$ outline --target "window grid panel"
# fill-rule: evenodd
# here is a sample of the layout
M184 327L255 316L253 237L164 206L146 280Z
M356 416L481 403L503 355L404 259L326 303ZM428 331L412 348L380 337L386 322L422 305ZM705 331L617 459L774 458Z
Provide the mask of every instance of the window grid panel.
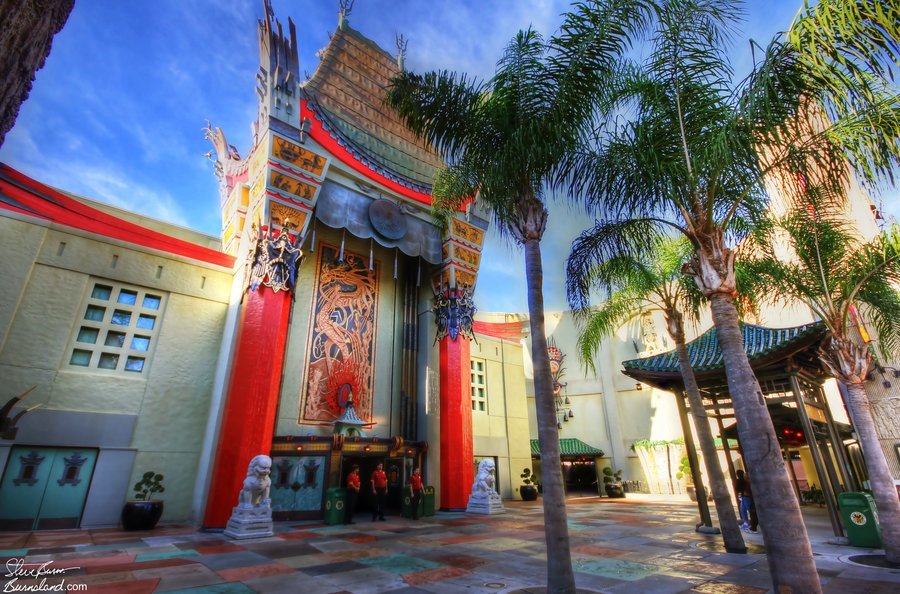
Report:
M472 359L470 363L471 392L472 412L487 412L486 384L485 373L486 362L484 360Z
M83 318L77 321L66 364L72 368L84 370L92 369L104 372L125 372L129 375L138 375L147 371L166 298L157 290L144 290L138 287L123 285L109 281L93 280L93 284L83 309Z

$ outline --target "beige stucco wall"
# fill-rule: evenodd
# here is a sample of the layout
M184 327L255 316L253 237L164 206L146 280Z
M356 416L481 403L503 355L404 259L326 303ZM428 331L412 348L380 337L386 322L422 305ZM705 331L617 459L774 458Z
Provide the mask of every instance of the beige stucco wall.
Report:
M532 468L530 445L529 409L526 394L526 383L523 369L522 346L518 343L479 334L471 345L470 358L484 360L486 364L485 375L487 406L484 412L472 411L474 450L475 457L496 457L501 496L506 499L519 498L518 488L521 483L520 476L524 468Z
M213 376L223 330L224 315L232 278L230 270L21 217L0 216L0 279L0 394L1 403L33 386L37 386L21 404L28 406L41 404L45 410L115 413L138 416L131 445L137 452L129 484L149 469L165 475L165 520L189 520L194 479L208 413ZM71 339L82 318L84 300L93 286L92 279L104 279L161 292L167 296L145 372L138 374L70 367Z

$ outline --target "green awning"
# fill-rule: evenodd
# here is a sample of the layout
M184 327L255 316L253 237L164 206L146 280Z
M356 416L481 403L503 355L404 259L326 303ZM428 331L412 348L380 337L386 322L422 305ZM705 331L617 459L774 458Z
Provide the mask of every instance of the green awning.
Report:
M560 438L560 450L561 456L583 456L600 457L604 456L604 452L576 438ZM539 441L536 439L531 439L531 452L533 456L540 456Z
M752 365L757 362L762 363L772 356L781 356L792 351L806 347L812 341L820 339L825 333L826 329L822 321L789 328L771 328L748 324L741 325L745 351ZM639 380L653 382L654 378L663 379L667 376L680 377L677 353L673 350L646 358L623 361L624 373ZM724 369L723 355L718 342L716 328L714 327L686 345L692 366L696 373L711 372Z

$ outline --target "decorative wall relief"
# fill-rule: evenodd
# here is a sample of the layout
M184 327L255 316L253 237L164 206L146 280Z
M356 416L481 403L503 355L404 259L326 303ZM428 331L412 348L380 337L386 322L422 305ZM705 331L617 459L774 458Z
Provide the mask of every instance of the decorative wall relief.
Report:
M334 392L328 389L330 377L351 366L362 380L353 396L356 413L364 420L371 420L373 404L375 348L379 262L373 262L370 270L369 259L345 249L343 253L343 261L339 261L339 249L323 243L319 249L314 297L313 317L309 345L309 354L298 422L331 423L341 414L341 407Z

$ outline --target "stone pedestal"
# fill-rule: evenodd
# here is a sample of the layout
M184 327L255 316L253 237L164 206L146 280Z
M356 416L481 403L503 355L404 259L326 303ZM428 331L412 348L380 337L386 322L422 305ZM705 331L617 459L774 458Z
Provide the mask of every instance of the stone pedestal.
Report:
M499 496L486 498L482 497L470 496L466 510L467 513L491 515L496 514L505 513L505 509Z
M234 539L244 539L268 537L273 535L272 509L268 504L254 507L247 507L237 506L233 508L232 514L227 523L224 535Z

